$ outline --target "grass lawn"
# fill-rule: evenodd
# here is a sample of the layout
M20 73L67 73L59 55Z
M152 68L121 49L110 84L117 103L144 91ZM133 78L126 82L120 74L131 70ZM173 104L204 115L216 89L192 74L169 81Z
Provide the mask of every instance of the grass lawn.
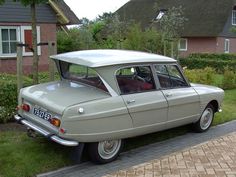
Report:
M72 149L68 147L61 146L55 143L50 142L43 138L35 138L37 139L28 138L25 132L11 131L0 132L0 177L27 177L34 176L37 174L57 169L72 164L72 162L69 157L72 151ZM140 146L160 141L180 135L184 134L189 131L190 131L189 126L185 126L169 130L138 137L136 138L128 139L125 146L125 150L127 150ZM231 120L236 119L236 89L232 90L225 91L225 97L223 105L223 113L217 113L213 123L215 125L223 123Z
M59 168L71 164L71 163L68 157L71 149L56 144L48 141L44 138L40 138L34 139L28 137L25 132L10 131L0 132L0 177L27 177L34 176L37 174Z
M236 89L232 90L227 90L225 91L225 95L223 105L222 107L223 111L222 113L217 113L213 122L213 125L221 124L225 122L230 121L234 119L236 119Z

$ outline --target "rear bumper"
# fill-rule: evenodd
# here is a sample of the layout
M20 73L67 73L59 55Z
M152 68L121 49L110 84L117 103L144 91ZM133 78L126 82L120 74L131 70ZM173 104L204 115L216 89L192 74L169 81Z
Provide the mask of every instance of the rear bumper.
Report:
M14 117L17 121L18 122L32 129L42 135L49 138L50 139L55 142L65 146L78 146L79 144L79 142L75 141L67 140L63 139L60 137L56 135L52 134L46 130L34 124L23 118L18 115L15 115Z

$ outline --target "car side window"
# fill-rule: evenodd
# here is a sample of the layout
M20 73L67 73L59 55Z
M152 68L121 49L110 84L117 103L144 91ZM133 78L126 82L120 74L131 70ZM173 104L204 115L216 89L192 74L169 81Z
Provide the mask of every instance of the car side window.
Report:
M159 80L161 88L173 88L184 87L188 86L187 82L186 82L181 73L176 65L155 65L155 68L156 74Z
M123 68L117 71L116 74L117 83L118 83L121 93L122 94L138 93L153 90L155 89L155 86L154 81L152 75L151 68L148 66L135 66L133 67L129 67Z

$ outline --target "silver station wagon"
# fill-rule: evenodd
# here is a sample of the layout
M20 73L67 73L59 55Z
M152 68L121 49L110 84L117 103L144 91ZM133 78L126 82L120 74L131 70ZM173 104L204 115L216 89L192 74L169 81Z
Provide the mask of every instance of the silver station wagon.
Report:
M39 133L60 144L67 146L77 146L80 144L88 143L88 152L92 161L98 163L105 163L113 161L119 154L122 148L124 139L159 131L187 124L192 124L197 132L204 132L209 128L213 120L215 112L221 111L221 105L224 95L224 91L219 88L211 86L189 83L183 74L181 69L176 60L163 56L141 52L117 50L87 50L56 55L51 57L55 62L61 77L60 81L46 83L23 88L20 92L19 98L18 115L15 115L15 119L29 128Z

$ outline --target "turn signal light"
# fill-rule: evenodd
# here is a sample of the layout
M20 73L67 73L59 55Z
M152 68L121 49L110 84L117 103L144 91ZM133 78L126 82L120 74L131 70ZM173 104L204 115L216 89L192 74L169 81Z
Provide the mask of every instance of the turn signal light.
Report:
M51 124L57 127L60 127L60 123L61 123L59 119L55 118L51 118L50 121Z

